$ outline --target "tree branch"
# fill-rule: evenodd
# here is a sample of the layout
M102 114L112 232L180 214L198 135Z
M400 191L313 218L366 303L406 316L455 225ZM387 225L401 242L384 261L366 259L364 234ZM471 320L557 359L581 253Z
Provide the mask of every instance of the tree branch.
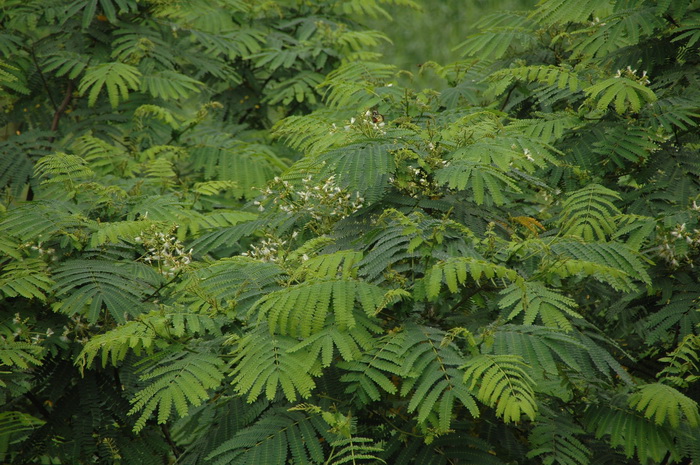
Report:
M68 84L64 98L60 105L56 109L53 118L50 130L55 132L58 128L60 119L62 115L65 111L70 103L72 99L72 95L74 87L72 79Z

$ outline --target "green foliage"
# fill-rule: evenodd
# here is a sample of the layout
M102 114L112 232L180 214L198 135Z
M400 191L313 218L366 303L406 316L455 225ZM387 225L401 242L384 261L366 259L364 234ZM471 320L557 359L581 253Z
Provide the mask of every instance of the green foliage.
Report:
M383 32L362 26L367 15L384 31L393 14L418 14L411 0L296 1L176 0L7 0L0 8L0 447L0 463L205 464L587 464L689 463L699 461L700 300L700 164L697 157L700 110L697 2L544 0L523 12L489 11L450 45L412 28L414 46L435 42L465 57L448 65L421 57L420 76L385 62L374 48L388 41ZM461 2L444 2L425 13L472 10ZM429 75L435 89L414 84Z
M143 382L148 383L145 387L135 392L132 401L133 406L128 414L140 413L133 430L137 433L144 428L148 419L157 409L157 423L162 424L167 422L173 409L181 417L187 415L189 406L196 407L210 398L207 390L217 388L224 377L222 370L224 362L214 354L204 353L181 352L164 357L158 355L156 363L150 363L149 359L144 360L145 365L139 378Z

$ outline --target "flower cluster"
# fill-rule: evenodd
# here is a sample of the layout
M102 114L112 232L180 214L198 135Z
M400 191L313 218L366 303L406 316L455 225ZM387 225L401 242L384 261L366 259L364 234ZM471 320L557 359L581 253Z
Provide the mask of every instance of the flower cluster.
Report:
M643 85L647 85L651 83L647 76L647 72L643 71L641 76L637 76L637 69L632 70L630 65L624 70L618 69L615 78L624 77L638 82Z
M322 184L316 183L310 175L301 180L301 186L294 187L290 182L277 177L262 192L263 196L254 202L259 211L263 211L272 204L282 211L290 215L297 214L304 214L310 216L313 220L308 226L316 231L325 230L338 220L351 214L363 207L364 199L358 192L352 193L337 185L335 176L328 177Z
M285 246L289 242L268 234L268 236L256 244L252 245L248 251L242 253L241 255L267 262L277 262L282 260L286 254ZM295 238L298 233L295 232L292 238Z
M344 131L351 131L356 130L368 137L376 137L380 135L386 135L384 116L375 110L367 110L358 118L352 117L343 128ZM334 122L329 132L332 134L340 130Z
M693 258L694 252L700 252L700 229L687 230L685 222L677 225L674 229L665 234L661 235L661 243L658 247L657 251L658 255L666 261L672 268L677 268L684 263L694 268L694 262Z
M1 334L0 332L0 342L15 341L30 342L34 344L40 344L46 339L54 335L54 330L50 327L46 328L46 330L37 331L32 325L31 319L28 317L22 317L18 311L14 316L10 324L6 324Z
M141 259L148 264L156 264L160 272L167 277L173 277L178 270L188 265L192 260L192 249L186 251L182 243L176 237L172 235L173 230L166 234L157 230L158 229L154 226L146 231L142 231L140 235L134 238L135 242L142 244L146 250L146 252Z

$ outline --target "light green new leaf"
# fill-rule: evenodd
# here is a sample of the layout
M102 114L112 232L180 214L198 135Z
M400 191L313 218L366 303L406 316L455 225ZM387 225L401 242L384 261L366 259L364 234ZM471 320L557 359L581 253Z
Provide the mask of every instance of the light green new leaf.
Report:
M635 112L639 112L643 104L656 101L657 97L652 90L636 81L628 78L620 76L607 79L585 89L584 90L592 100L598 98L596 106L597 110L606 110L609 104L613 102L617 113L621 114L628 110Z
M79 87L79 92L84 95L89 90L88 99L88 106L94 106L100 93L104 87L106 87L109 100L113 108L117 107L121 99L124 100L128 99L129 89L138 90L140 86L140 80L141 72L133 66L124 63L116 62L112 62L89 67L81 80Z
M472 391L479 387L475 397L490 407L496 407L496 414L506 422L518 422L522 420L523 414L533 421L536 417L537 405L534 394L534 382L528 373L529 367L523 362L521 357L514 355L480 355L471 359L460 368L465 370L464 381Z
M40 358L44 351L44 347L34 344L25 342L8 340L4 338L0 338L0 366L16 367L22 369L27 369L30 364L35 365L42 365Z
M679 427L682 418L683 416L692 427L697 427L700 423L700 415L697 402L683 394L671 386L659 383L653 383L641 386L638 392L631 395L629 399L629 406L644 414L646 418L653 419L657 425L661 425L667 421L675 428Z

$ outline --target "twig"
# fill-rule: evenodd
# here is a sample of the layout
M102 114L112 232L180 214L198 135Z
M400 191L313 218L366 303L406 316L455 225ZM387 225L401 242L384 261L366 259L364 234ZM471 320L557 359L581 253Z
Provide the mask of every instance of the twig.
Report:
M59 107L55 111L52 122L50 130L54 132L58 130L59 122L62 115L65 111L72 100L72 96L74 85L72 80L68 82L65 96ZM50 140L53 141L54 137L53 135Z

